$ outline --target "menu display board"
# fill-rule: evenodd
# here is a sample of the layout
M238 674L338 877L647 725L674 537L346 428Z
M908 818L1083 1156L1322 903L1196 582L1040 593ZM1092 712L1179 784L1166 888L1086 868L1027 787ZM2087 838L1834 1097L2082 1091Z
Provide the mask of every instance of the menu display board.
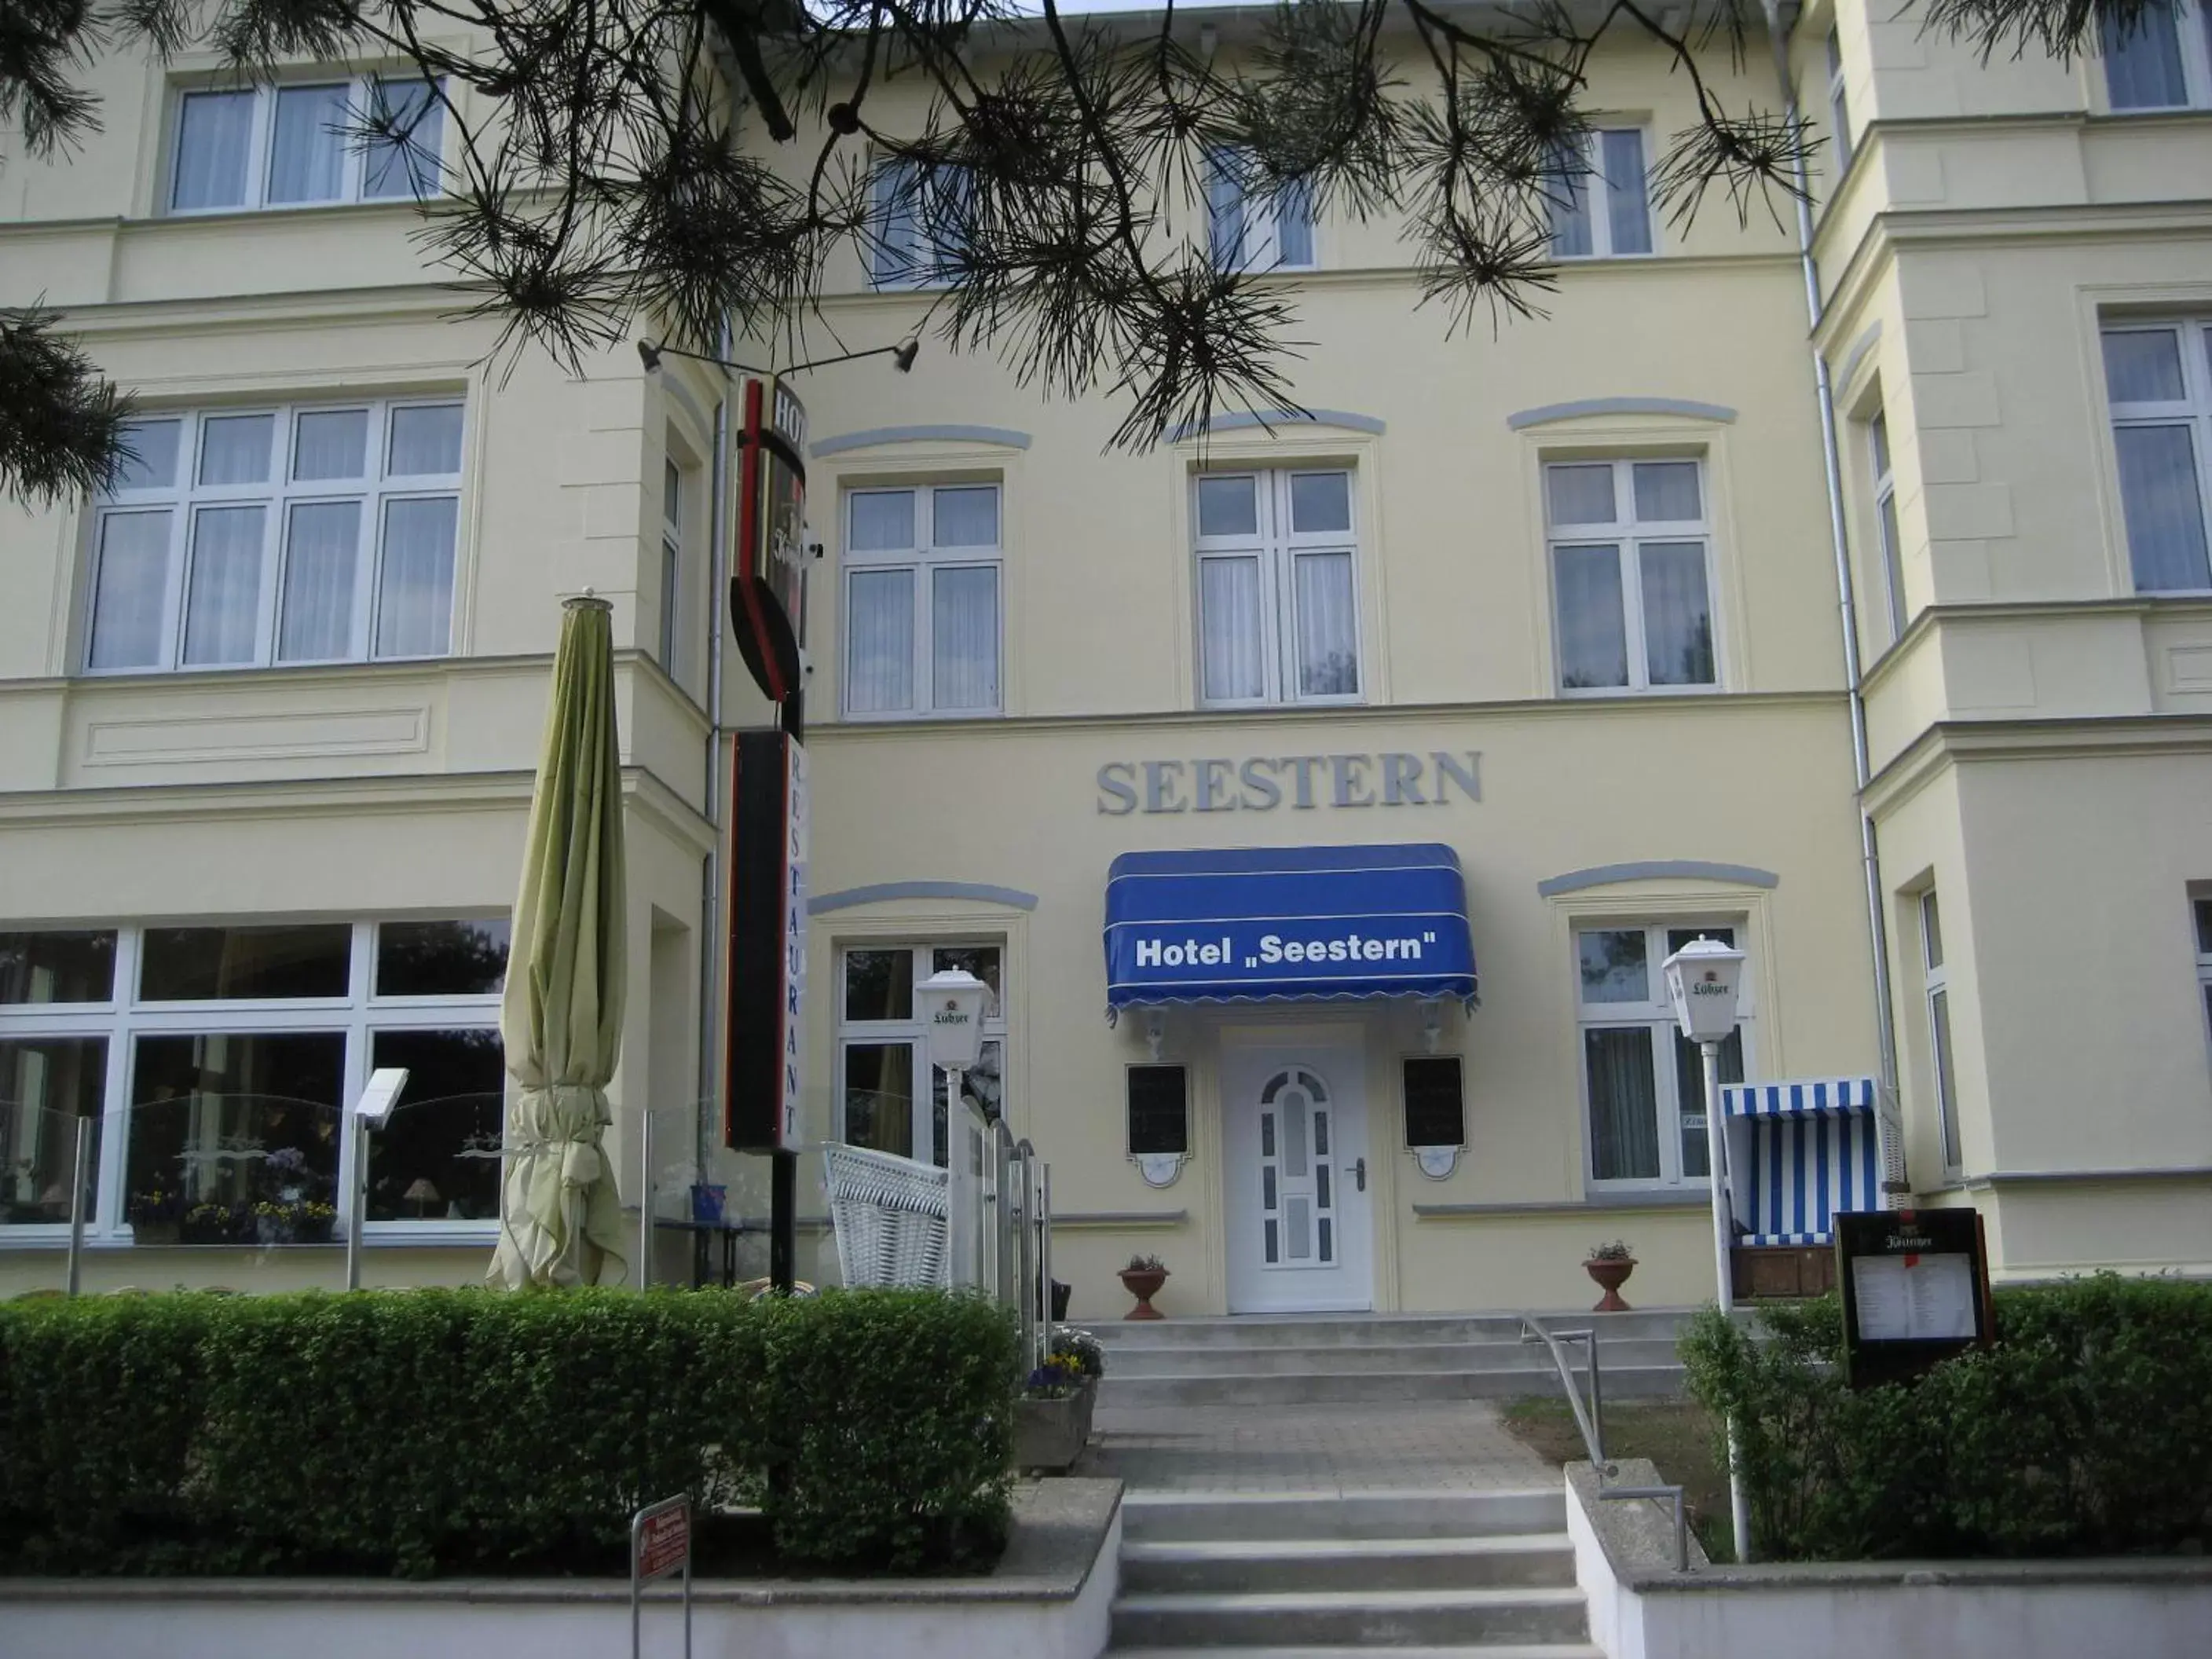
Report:
M1835 1217L1836 1276L1844 1298L1845 1376L1854 1389L1909 1380L1938 1362L1990 1341L1992 1332L1983 1225L1978 1212L1970 1208L1843 1212Z

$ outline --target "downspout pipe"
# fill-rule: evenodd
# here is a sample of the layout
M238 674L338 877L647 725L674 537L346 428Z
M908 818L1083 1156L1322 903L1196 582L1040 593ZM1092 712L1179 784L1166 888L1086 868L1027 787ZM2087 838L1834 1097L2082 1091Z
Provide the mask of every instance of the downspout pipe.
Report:
M713 840L703 867L700 939L698 1087L694 1117L698 1179L705 1182L715 1137L708 1108L717 1101L722 1002L720 983L725 959L722 897L726 884L724 858L726 783L723 775L726 612L724 598L728 587L728 385L731 375L723 370L724 395L714 404L711 482L709 578L708 586L708 730L704 771L704 815L713 830ZM726 323L718 355L730 356L729 331Z
M1814 342L1809 349L1815 381L1832 547L1836 580L1854 767L1855 788L1876 1016L1879 1080L1886 1103L1899 1103L1899 1063L1885 904L1875 824L1864 802L1871 770L1857 615L1849 553L1838 433L1832 380L1825 356ZM1809 336L1816 335L1825 315L1814 245L1809 173L1802 151L1794 165L1796 222ZM1787 114L1794 123L1802 118L1789 64L1781 0L1762 0L1780 94ZM1909 1182L1892 1176L1905 1169L1902 1144L1882 1149L1886 1188L1909 1191ZM1887 1115L1877 1113L1880 1133L1893 1134Z

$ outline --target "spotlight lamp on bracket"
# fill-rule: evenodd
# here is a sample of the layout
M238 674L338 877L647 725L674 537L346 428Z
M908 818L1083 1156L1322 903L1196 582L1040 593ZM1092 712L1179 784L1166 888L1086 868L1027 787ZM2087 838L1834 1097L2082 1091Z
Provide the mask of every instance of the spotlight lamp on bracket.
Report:
M896 370L902 374L911 373L919 353L919 336L910 336L901 343L816 359L770 370L671 345L665 342L654 343L641 339L636 342L637 353L647 374L655 374L661 368L664 356L680 356L762 377L783 376L878 356L890 356Z

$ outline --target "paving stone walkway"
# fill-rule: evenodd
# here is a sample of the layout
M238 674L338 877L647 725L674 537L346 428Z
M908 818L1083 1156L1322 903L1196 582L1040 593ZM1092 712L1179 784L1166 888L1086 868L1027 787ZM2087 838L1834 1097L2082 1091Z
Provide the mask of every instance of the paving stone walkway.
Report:
M1118 1477L1133 1489L1336 1492L1388 1490L1553 1487L1558 1471L1506 1431L1492 1402L1469 1401L1295 1407L1202 1406L1097 1410L1092 1443L1074 1473Z

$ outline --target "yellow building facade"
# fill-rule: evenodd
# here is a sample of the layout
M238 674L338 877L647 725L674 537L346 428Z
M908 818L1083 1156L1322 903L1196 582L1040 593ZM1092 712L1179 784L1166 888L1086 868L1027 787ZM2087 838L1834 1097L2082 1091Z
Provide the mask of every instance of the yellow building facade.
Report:
M969 1081L1053 1166L1056 1267L1081 1317L1121 1311L1113 1270L1139 1251L1167 1261L1164 1311L1577 1306L1590 1244L1627 1239L1643 1302L1700 1301L1713 1273L1696 1056L1674 1036L1658 964L1699 932L1746 952L1740 1071L1749 1080L1893 1076L1913 1200L1981 1208L1999 1273L2212 1267L2212 580L2203 560L2212 430L2212 90L2197 35L2062 65L1977 59L1849 0L1795 18L1785 57L1808 118L1850 139L1818 164L1807 269L1790 216L1671 222L1641 180L1691 106L1661 57L1622 45L1592 63L1594 198L1560 215L1548 318L1448 335L1390 219L1289 222L1218 200L1194 230L1271 266L1298 308L1297 417L1230 415L1139 455L1105 452L1117 410L1046 400L927 338L911 375L861 362L799 379L809 422L806 738L812 794L805 1134L931 1158L941 1121L913 986L955 964L990 981L987 1060ZM0 521L17 599L0 618L0 1092L17 1114L0 1284L52 1281L58 1116L102 1120L88 1284L328 1282L326 1253L170 1245L153 1183L173 1161L222 1171L228 1208L266 1199L268 1149L294 1144L333 1195L351 1173L296 1101L337 1106L377 1063L414 1061L416 1128L368 1169L371 1282L468 1280L489 1256L483 1126L496 1120L495 974L562 598L590 588L614 602L630 860L632 993L612 1151L628 1173L647 1110L671 1215L702 1172L750 1218L766 1211L760 1162L699 1147L719 1055L715 873L728 732L770 717L716 637L737 376L615 351L571 374L455 320L374 159L285 162L283 102L379 68L299 66L272 89L228 94L191 59L100 65L107 125L67 165L9 161L0 295L46 295L145 409L155 459L109 497ZM1346 862L1370 848L1427 848L1458 867L1480 998L1382 996L1371 963L1297 1000L1124 1001L1106 968L1109 871L1128 855ZM835 270L822 317L855 348L904 339L934 299L913 236ZM1714 76L1732 106L1778 98L1765 43ZM836 1276L819 1223L802 1234L801 1277Z

